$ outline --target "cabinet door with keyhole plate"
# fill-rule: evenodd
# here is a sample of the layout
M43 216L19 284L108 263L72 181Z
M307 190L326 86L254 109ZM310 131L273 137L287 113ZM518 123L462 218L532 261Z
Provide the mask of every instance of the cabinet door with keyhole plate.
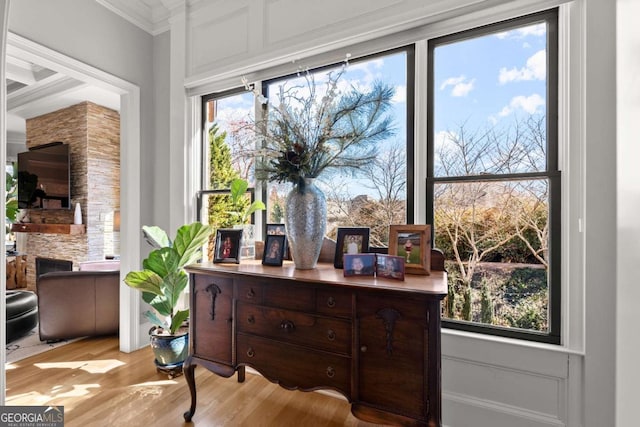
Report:
M374 294L361 292L357 297L357 311L358 337L357 362L358 372L357 401L373 408L388 411L415 418L422 418L426 416L427 402L427 378L425 374L427 363L428 333L426 307L423 301L399 297L386 293Z

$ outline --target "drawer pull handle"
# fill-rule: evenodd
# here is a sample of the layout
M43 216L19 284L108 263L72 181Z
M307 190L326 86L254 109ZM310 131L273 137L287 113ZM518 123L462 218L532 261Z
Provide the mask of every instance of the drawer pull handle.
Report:
M327 300L327 306L330 308L334 308L336 304L334 297L330 296Z
M289 333L294 331L295 329L295 325L292 321L288 320L283 320L280 325L280 328L286 332Z
M255 324L255 317L252 315L250 315L247 320L249 324Z
M336 337L336 332L330 329L327 332L327 337L330 341L334 341Z
M253 289L250 289L246 294L246 298L248 299L252 299L255 295L255 293Z
M254 352L253 348L250 347L247 351L247 353L246 353L249 358L253 358L255 356L255 352Z
M368 349L366 345L362 345L360 350L364 353L367 352Z
M333 367L329 366L328 368L327 366L326 373L327 377L332 378L335 376L335 369Z

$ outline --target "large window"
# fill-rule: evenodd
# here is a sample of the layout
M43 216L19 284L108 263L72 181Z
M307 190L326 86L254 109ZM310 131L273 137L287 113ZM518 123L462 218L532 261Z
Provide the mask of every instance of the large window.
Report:
M428 222L434 223L434 244L444 251L449 279L449 292L443 311L446 327L559 343L560 237L560 175L558 161L557 120L557 18L555 10L429 41L428 200Z
M428 72L415 76L416 51L410 46L350 60L338 86L368 89L376 79L396 87L393 108L394 136L378 143L376 160L361 169L322 174L318 183L328 199L328 236L334 238L338 227L371 227L371 246L387 247L389 224L432 223L434 245L445 253L450 290L443 306L444 327L552 343L560 343L560 204L561 188L557 123L558 106L557 11L553 10L429 40L426 60ZM221 197L215 191L224 191L228 178L219 178L223 172L239 175L253 183L254 167L246 150L255 150L255 139L244 134L253 118L254 92L242 90L207 96L203 102L207 152L203 188L212 193L207 198ZM267 98L267 106L277 101L277 93L301 86L311 77L318 85L318 97L329 73L335 72L345 64L336 63L312 70L301 69L296 73L261 82L260 96ZM266 201L265 223L283 223L284 199L290 187L270 181L257 196ZM427 99L427 140L414 140L414 121L414 99ZM413 205L417 195L426 195L426 218L414 218L414 211L423 213L425 207ZM416 93L415 78L421 82L427 93ZM426 168L426 182L414 182L413 176L423 176ZM208 205L210 219L219 202ZM428 156L417 158L414 153L424 153L424 143Z

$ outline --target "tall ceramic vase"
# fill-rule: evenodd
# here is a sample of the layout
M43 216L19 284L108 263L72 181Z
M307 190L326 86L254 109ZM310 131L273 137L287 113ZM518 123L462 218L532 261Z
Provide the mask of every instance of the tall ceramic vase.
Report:
M327 216L326 200L324 194L314 183L312 179L305 179L304 189L297 186L287 195L285 210L285 222L292 258L297 269L312 269L316 266L320 253L325 233Z

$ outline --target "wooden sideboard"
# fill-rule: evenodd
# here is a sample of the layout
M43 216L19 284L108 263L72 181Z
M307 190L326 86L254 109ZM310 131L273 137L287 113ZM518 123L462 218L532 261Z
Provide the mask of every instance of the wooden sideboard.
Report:
M332 389L344 395L351 404L351 411L358 418L372 422L387 424L441 426L440 304L446 293L446 272L433 270L429 276L406 276L405 282L371 277L343 277L343 273L329 264L319 264L314 270L297 270L287 261L283 267L262 266L260 261L244 261L238 265L205 263L189 266L191 315L190 332L190 353L184 365L184 373L191 392L191 407L183 416L190 422L197 407L194 367L198 364L225 378L238 372L238 382L244 381L246 365L254 368L268 379L288 389L304 390Z

